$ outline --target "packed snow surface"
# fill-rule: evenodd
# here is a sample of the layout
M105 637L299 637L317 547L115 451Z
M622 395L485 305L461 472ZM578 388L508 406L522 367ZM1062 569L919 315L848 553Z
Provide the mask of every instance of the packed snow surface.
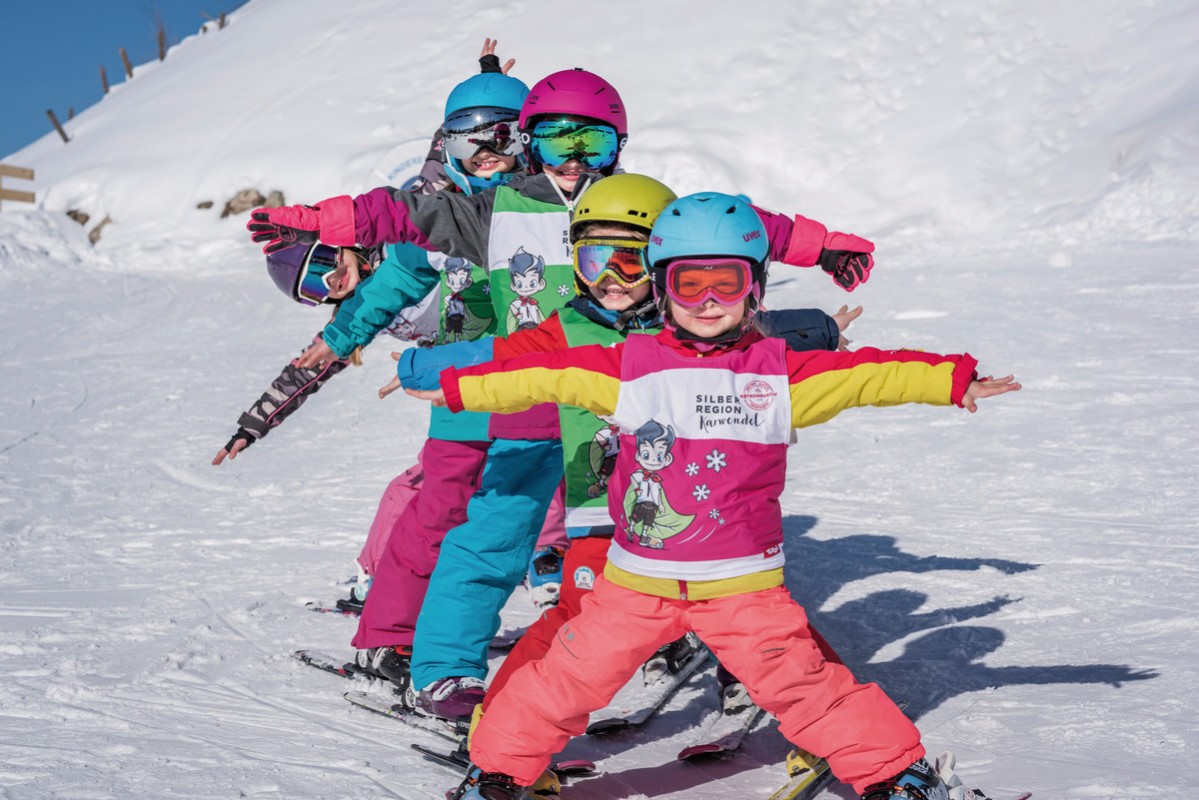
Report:
M289 659L302 646L350 655L351 620L306 612L304 602L341 596L383 487L415 459L428 411L407 397L374 398L392 370L385 343L331 383L292 420L230 464L209 466L242 412L323 324L325 314L287 302L269 282L240 217L219 219L222 204L241 188L282 189L291 203L368 190L395 144L433 132L450 87L473 72L482 39L493 36L527 82L572 65L599 71L623 92L631 120L625 167L658 176L680 192L722 189L874 239L878 264L869 283L848 297L818 270L772 269L773 307L865 305L853 344L974 353L985 373L1018 375L1024 391L983 403L979 413L920 407L856 410L798 435L783 501L789 587L854 669L906 702L932 753L953 749L965 779L1000 798L1027 789L1039 798L1190 798L1199 779L1199 653L1195 401L1199 371L1194 322L1199 302L1199 7L1188 0L933 3L908 0L605 3L252 0L222 30L193 35L68 123L69 145L52 133L2 160L36 170L36 207L5 203L0 216L0 371L0 796L5 798L214 797L440 798L458 777L407 748L437 739L349 706L339 695L354 686ZM764 798L781 782L786 743L771 723L752 733L736 758L694 767L673 760L717 701L708 672L640 731L618 739L574 741L567 752L599 761L600 775L570 785L569 798ZM518 591L506 616L528 620L529 600ZM92 215L85 229L64 216L69 208ZM86 232L111 216L96 247ZM848 787L831 786L823 798L852 798Z

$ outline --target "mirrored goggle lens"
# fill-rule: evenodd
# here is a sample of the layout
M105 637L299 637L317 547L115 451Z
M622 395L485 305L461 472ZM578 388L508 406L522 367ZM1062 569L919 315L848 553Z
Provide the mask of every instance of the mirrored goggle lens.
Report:
M330 292L329 282L337 270L338 262L338 248L321 244L316 244L300 276L297 288L297 296L300 301L313 305L321 304L327 300Z
M745 259L722 259L684 260L672 262L667 268L667 287L670 298L686 306L697 306L711 299L728 306L742 300L749 294L752 284L750 263Z
M583 239L576 243L574 248L575 272L587 286L596 286L608 276L627 286L634 286L649 280L648 265L646 258L646 243L633 240L599 240Z
M577 160L589 169L602 169L615 163L619 150L618 132L610 126L599 123L583 122L571 120L544 120L536 124L530 132L529 148L533 157L541 163L556 168L572 160Z
M516 134L516 122L519 114L511 109L479 107L454 112L443 122L444 146L447 154L459 160L469 159L481 148L489 148L498 154L507 156L519 154L523 149Z

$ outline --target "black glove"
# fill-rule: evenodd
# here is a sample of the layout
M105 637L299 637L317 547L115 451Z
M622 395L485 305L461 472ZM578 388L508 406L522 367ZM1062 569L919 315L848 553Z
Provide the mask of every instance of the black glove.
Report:
M229 452L233 452L235 446L239 440L245 442L241 449L245 450L257 440L254 436L243 428L239 427L238 431L234 434L226 445L224 449Z
M859 285L867 280L873 265L873 258L869 253L840 250L833 250L823 249L820 255L818 263L825 272L829 273L837 284L847 291L852 291Z

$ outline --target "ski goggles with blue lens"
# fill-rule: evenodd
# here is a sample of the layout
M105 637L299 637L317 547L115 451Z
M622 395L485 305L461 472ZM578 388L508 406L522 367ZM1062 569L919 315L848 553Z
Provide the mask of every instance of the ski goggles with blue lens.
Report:
M487 148L499 155L506 156L518 155L523 149L515 127L520 113L513 109L494 107L474 107L453 112L444 121L442 127L445 152L451 157L463 161L473 157L481 148Z
M643 241L619 239L585 238L576 242L573 251L575 273L582 282L589 287L598 286L605 278L610 277L624 287L633 287L646 282L650 277L646 252L647 243Z
M339 248L318 243L312 247L301 269L295 291L296 299L303 304L315 306L327 302L331 289L329 282L335 275L339 264Z
M527 146L531 157L543 165L555 168L575 159L590 170L599 170L611 166L616 162L621 146L621 138L614 127L595 121L568 119L539 120L528 132Z

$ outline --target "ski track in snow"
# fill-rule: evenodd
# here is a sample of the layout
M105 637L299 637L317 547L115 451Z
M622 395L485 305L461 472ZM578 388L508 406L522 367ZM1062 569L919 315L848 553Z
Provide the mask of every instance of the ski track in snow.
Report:
M1197 559L1196 434L1199 190L1195 138L1198 15L1185 1L1047 6L1027 0L951 8L924 2L764 3L761 18L723 4L678 19L679 5L612 1L643 24L563 51L528 4L459 3L454 9L361 1L252 3L238 10L226 32L187 40L67 124L75 138L67 148L51 134L10 159L37 168L39 207L0 213L0 375L0 798L188 797L440 799L458 777L408 749L411 741L444 747L442 739L351 707L339 695L355 685L294 662L298 647L348 655L354 620L307 612L304 602L341 596L384 486L416 459L428 412L409 397L375 398L394 370L381 342L264 441L217 469L209 466L244 410L322 325L324 313L287 303L266 279L241 224L192 207L255 183L286 188L289 203L368 189L378 155L434 126L445 95L485 35L499 35L527 78L579 62L626 88L634 130L624 165L659 176L679 191L729 190L875 238L878 262L869 284L848 297L817 270L772 269L772 307L866 307L848 334L854 344L976 354L982 374L1017 374L1023 392L983 403L979 414L920 407L854 411L798 434L783 498L788 586L855 671L907 702L931 752L954 749L960 774L998 798L1030 789L1038 800L1184 800L1199 782ZM601 774L569 784L569 800L764 798L780 784L787 742L764 721L731 760L680 765L674 756L718 703L710 668L637 732L570 742L566 755L597 760ZM95 249L61 211L73 206L116 219ZM504 612L511 625L534 616L521 591ZM350 80L350 68L406 76L402 83ZM353 41L356 60L330 61L329 47ZM853 800L851 789L837 784L820 797ZM295 69L276 69L284 42Z

